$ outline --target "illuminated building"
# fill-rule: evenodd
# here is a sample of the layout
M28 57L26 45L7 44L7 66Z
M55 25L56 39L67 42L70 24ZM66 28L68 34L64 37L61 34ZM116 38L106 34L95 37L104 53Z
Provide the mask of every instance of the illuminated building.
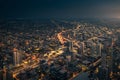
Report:
M4 73L3 74L3 80L6 80L6 67L4 65L3 69Z
M20 63L21 56L18 50L16 49L14 49L13 54L13 61L15 66L19 65Z
M65 54L67 59L68 59L69 62L74 59L73 48L73 42L68 42L64 45L67 47L66 50L66 54Z
M82 46L82 54L84 54L84 49L85 45L83 41Z

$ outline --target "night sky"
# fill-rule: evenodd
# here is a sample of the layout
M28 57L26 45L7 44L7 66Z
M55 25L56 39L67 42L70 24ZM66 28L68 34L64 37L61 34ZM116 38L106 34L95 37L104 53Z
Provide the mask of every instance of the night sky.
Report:
M43 18L75 18L88 17L92 18L96 17L101 18L101 17L106 18L120 18L120 0L0 0L0 19L15 19L19 18L28 19L33 19L38 18L36 19Z

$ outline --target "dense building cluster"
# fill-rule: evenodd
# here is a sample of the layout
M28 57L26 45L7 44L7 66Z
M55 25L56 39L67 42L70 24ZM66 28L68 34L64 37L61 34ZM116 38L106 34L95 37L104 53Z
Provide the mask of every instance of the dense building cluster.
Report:
M110 80L112 79L119 80L120 78L120 29L119 27L109 26L109 23L101 25L99 25L99 22L95 23L76 21L63 21L59 20L53 21L21 21L17 20L19 21L6 21L0 22L0 73L0 77L4 80L12 79L19 80L76 80L80 79L87 80Z

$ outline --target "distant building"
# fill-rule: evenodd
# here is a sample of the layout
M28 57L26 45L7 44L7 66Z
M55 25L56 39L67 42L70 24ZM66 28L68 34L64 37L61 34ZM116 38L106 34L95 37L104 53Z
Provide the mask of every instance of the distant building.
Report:
M96 45L96 52L98 56L101 56L101 51L102 45L100 43Z
M85 45L83 41L82 46L82 50L81 54L84 54L84 51Z
M78 54L84 54L84 46L85 48L84 42L79 45L81 45L79 49L78 47Z
M94 56L95 56L95 55L96 51L95 53L96 49L96 44L94 43L92 43L91 50L91 55Z

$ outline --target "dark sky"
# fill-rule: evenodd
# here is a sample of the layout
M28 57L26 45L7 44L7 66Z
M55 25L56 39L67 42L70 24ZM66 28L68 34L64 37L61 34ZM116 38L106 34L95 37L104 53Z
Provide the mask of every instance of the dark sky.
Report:
M73 18L90 17L96 17L101 18L99 17L108 18L120 18L120 0L0 0L0 19L8 19L25 18L43 18Z

